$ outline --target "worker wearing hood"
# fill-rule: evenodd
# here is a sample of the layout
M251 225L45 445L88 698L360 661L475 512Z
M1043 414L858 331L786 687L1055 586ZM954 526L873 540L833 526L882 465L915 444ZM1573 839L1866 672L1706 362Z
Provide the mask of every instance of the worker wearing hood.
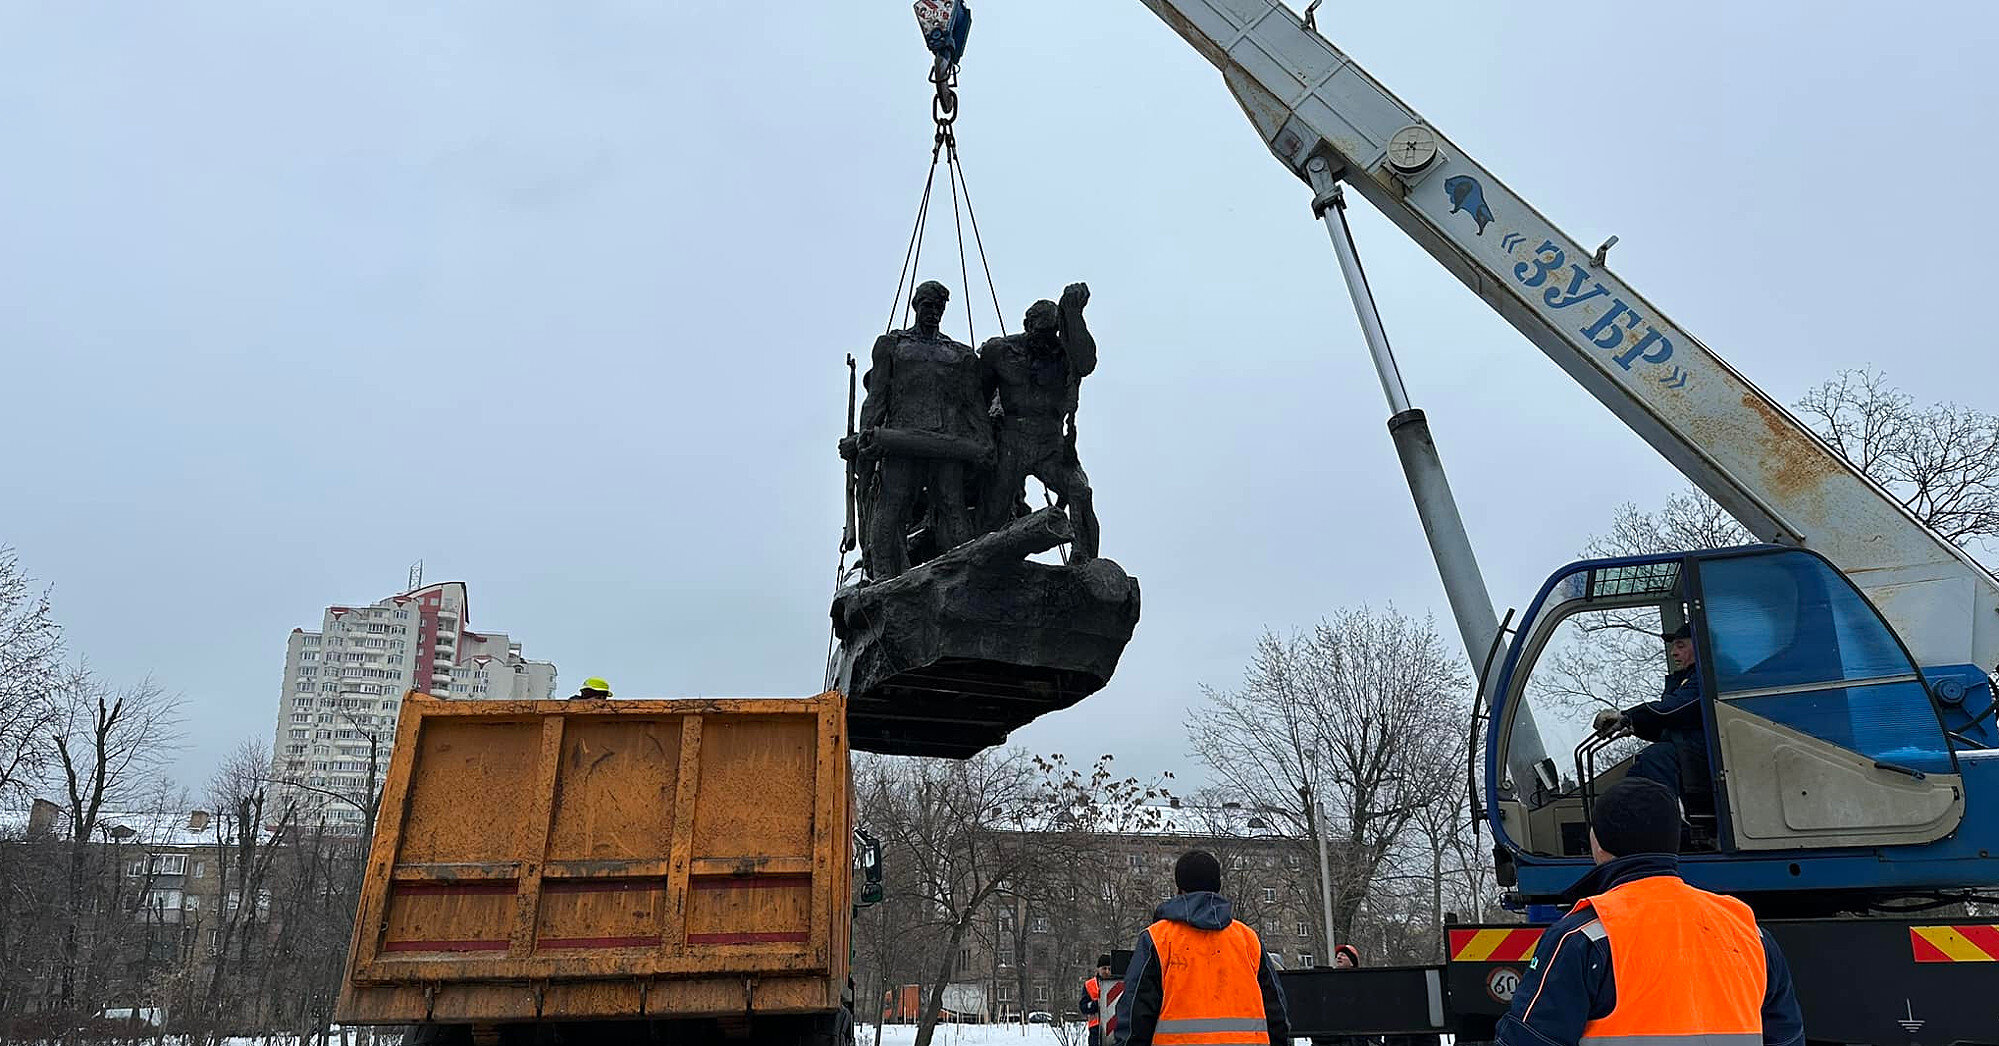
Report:
M1178 895L1156 907L1155 920L1138 938L1118 1005L1113 1040L1114 1046L1287 1046L1290 1036L1284 998L1255 931L1233 919L1231 903L1220 893L1220 864L1211 853L1191 850L1176 862L1174 873Z

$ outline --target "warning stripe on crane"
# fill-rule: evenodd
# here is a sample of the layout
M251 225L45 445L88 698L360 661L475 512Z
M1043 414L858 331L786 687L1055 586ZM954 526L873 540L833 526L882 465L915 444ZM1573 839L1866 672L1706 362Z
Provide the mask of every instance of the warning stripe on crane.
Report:
M1450 960L1456 962L1511 962L1530 959L1544 928L1486 928L1482 929L1454 929L1449 932Z
M1999 924L1955 924L1911 927L1910 934L1914 960L1919 963L1981 962L1999 962Z

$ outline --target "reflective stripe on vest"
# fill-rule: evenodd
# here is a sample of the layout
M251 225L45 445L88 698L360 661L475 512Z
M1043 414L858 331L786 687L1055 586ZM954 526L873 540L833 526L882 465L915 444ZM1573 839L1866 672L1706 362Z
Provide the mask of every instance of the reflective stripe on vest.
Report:
M1101 1015L1101 991L1098 980L1094 976L1084 981L1085 993L1092 1001L1100 1002L1098 1011L1089 1015L1088 1028L1099 1028Z
M1579 1042L1593 1046L1762 1046L1762 1005L1767 989L1767 964L1761 937L1750 909L1738 900L1693 888L1674 875L1637 879L1580 903L1593 909L1610 943L1616 1002L1611 1014L1586 1024Z
M1268 1027L1257 973L1263 958L1261 944L1254 931L1238 921L1221 930L1205 930L1164 919L1148 928L1161 970L1161 1007L1152 1042L1158 1046L1269 1046Z
M1753 1033L1718 1034L1602 1036L1586 1034L1579 1042L1614 1046L1763 1046L1764 1040L1761 1032Z

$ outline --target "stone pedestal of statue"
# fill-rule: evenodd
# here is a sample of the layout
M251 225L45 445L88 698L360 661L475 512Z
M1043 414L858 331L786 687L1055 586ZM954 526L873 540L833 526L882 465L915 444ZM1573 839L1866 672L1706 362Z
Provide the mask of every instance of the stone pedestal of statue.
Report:
M1064 512L1052 508L1029 514L887 580L840 590L830 611L838 644L834 684L848 696L850 742L853 749L880 753L965 758L1004 741L1013 730L1047 713L1068 707L1107 684L1139 618L1139 584L1112 560L1097 558L1076 566L1036 563L1025 558L1073 540L1074 530Z

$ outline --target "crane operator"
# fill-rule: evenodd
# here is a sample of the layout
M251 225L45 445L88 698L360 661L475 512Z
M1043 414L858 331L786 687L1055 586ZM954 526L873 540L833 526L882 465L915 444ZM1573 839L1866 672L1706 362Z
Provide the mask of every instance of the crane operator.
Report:
M1708 775L1707 745L1700 702L1701 694L1696 650L1689 625L1684 624L1663 636L1671 669L1666 677L1661 698L1620 711L1606 710L1597 714L1594 724L1596 732L1607 737L1628 731L1651 743L1637 755L1627 776L1658 782L1684 798L1682 766L1704 778Z

